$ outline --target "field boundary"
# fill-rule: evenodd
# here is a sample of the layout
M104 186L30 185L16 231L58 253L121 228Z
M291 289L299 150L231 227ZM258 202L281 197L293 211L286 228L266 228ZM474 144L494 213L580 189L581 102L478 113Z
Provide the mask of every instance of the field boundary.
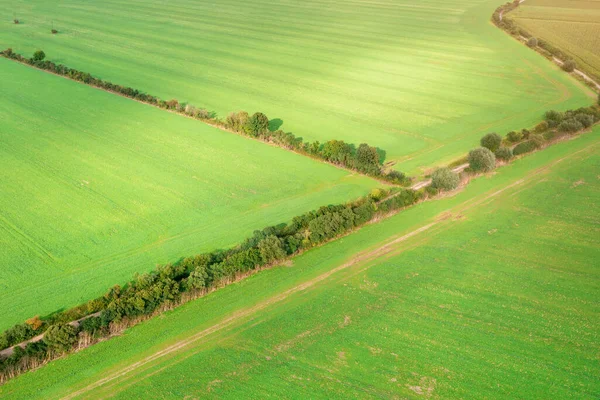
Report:
M113 381L117 380L139 369L148 369L147 365L169 355L183 350L188 346L210 335L227 328L239 320L250 316L268 307L278 303L299 292L307 290L341 271L359 264L368 263L393 252L397 250L394 254L400 254L402 250L395 249L395 246L406 241L443 223L454 224L456 219L445 217L449 211L440 214L444 216L391 240L386 242L375 248L359 253L348 261L318 276L275 295L251 307L236 311L221 321L187 338L178 341L142 359L119 369L115 372L101 378L96 381L61 398L63 400L70 400ZM566 159L573 157L598 145L598 141L577 151L537 168L531 170L525 177L517 179L496 190L491 189L480 198L470 199L451 208L457 209L456 213L460 215L464 212L481 205L487 204L487 202L510 189L524 184L527 180L534 181L538 179L543 180L541 173L550 170L555 167ZM357 271L361 272L369 268L370 264Z
M225 121L216 117L214 113L174 99L166 101L137 89L126 87L97 78L88 73L73 69L44 59L46 55L41 51L41 59L27 58L9 48L0 52L0 56L27 66L107 92L198 121L217 129L251 139L326 163L341 169L361 174L384 183L406 187L411 181L406 175L393 169L388 170L385 163L386 150L363 143L358 146L335 139L322 143L318 141L309 143L291 133L280 130L270 131L268 127L269 119L264 113L257 112L251 116L245 111L231 112ZM358 151L362 151L360 157Z
M537 46L527 46L536 52L557 65L566 73L580 80L593 90L599 94L599 102L600 100L600 83L598 82L595 74L589 73L578 68L574 68L572 72L565 71L562 67L568 58L566 53L562 50L546 43L538 38L540 42ZM527 0L516 0L511 3L507 3L502 5L497 8L492 17L492 22L500 29L520 42L526 44L528 40L534 36L520 26L513 20L505 17L511 12L518 8L518 7Z

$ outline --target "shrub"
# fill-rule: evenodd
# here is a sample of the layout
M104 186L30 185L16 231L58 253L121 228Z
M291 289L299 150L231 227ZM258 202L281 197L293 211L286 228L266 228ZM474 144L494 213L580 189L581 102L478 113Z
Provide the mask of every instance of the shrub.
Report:
M495 156L489 149L484 147L481 147L470 151L468 155L468 161L471 169L476 172L485 172L493 170L495 167Z
M481 138L480 142L481 146L488 149L493 152L497 150L500 147L502 140L501 136L495 133L489 133L487 134Z
M574 60L570 59L563 63L561 67L564 71L569 72L569 73L574 71L576 67L576 63Z
M588 128L593 125L594 121L594 117L591 115L581 113L575 115L575 120L582 124L583 128Z
M45 56L45 53L41 50L36 50L38 51L34 52L33 57L32 56L33 61L39 61L37 62L44 60Z
M513 150L513 155L516 156L530 152L536 149L536 145L533 141L529 140L521 143L516 146Z
M15 19L13 20L14 24L18 24L21 22L17 19Z
M510 142L515 143L520 141L521 139L522 141L523 136L521 132L512 131L507 134L507 140Z
M538 46L538 42L537 38L534 37L530 37L527 41L527 46L533 48Z
M67 351L74 345L77 340L77 336L78 330L73 326L69 324L52 325L46 332L43 339L46 344L51 348L61 351Z
M508 147L500 147L495 153L496 158L504 161L508 161L513 158L513 154L512 150Z
M547 131L549 127L549 126L548 122L544 121L542 121L534 127L533 132L537 134L543 133Z
M452 171L448 168L439 168L434 171L432 175L432 179L431 186L436 189L443 190L451 190L455 189L458 185L460 181L458 174Z
M405 174L399 171L393 170L388 172L385 176L387 180L393 183L399 184L403 184L406 182L407 178Z
M533 135L530 137L530 141L532 142L536 149L538 149L542 147L545 142L545 141L542 135Z
M262 135L268 131L268 126L269 120L267 116L262 113L259 112L255 113L249 118L245 128L247 133L254 137Z
M574 118L570 118L563 121L559 124L558 129L559 131L564 132L573 133L583 129L584 128L583 124Z
M558 126L563 119L564 117L562 113L557 111L552 110L545 113L545 119L547 123L549 128L553 128Z
M52 29L51 32L52 34L56 34L59 32L55 29Z

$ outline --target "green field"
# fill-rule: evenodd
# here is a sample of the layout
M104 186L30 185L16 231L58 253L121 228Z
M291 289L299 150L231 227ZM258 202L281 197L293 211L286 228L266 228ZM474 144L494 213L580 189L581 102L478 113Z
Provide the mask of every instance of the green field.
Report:
M50 59L96 75L113 82L138 88L166 99L174 98L213 110L220 116L240 109L265 112L270 118L283 120L282 128L310 140L342 139L358 144L364 141L387 150L388 159L399 161L396 167L411 174L460 157L485 133L492 130L501 133L530 126L540 121L542 113L549 108L567 109L591 103L590 92L538 55L517 43L490 23L490 16L501 0L400 0L343 2L330 0L291 2L225 0L214 3L188 0L160 1L90 1L0 0L4 14L0 36L0 45L28 55L41 47ZM16 25L11 22L13 11L22 23ZM56 35L49 34L52 26L60 32Z
M596 0L587 1L581 0L528 0L515 11L510 14L511 18L531 34L539 38L543 38L575 59L579 68L600 78L600 1Z
M597 301L600 288L600 230L600 128L593 132L534 154L475 181L456 195L422 204L294 259L293 265L268 270L130 329L122 336L94 346L18 378L0 388L0 396L14 399L59 398L75 393L87 398L448 398L599 398L600 307Z
M82 302L132 278L134 273L150 270L157 265L201 252L235 245L253 232L268 225L288 221L292 217L326 204L344 202L366 194L380 183L281 149L212 128L204 124L43 72L2 58L0 64L0 221L0 331L37 314L41 315Z

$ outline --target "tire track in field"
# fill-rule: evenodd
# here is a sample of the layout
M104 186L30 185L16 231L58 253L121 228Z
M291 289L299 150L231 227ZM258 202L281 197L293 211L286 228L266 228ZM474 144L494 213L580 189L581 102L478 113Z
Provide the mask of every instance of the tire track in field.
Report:
M203 338L208 335L221 330L231 325L239 319L252 315L274 304L279 303L295 293L303 291L315 285L328 278L332 275L359 263L374 259L388 252L390 247L404 241L429 229L439 222L432 222L408 233L374 250L358 255L350 261L316 277L283 292L250 308L236 312L222 321L193 335L151 355L120 370L62 398L64 400L72 399L87 392L114 380L140 368L149 363L181 349Z
M211 334L218 332L232 325L243 318L248 317L270 306L283 301L294 294L308 289L327 279L334 274L338 272L359 264L375 260L383 256L400 253L404 249L397 249L396 245L422 233L448 220L448 227L454 223L453 214L459 215L478 206L484 205L494 198L515 187L527 183L534 183L544 178L542 174L549 171L565 160L577 156L586 151L593 151L600 143L595 142L579 150L562 157L529 172L522 178L509 183L497 190L485 193L470 199L451 208L444 213L440 214L436 220L392 240L379 247L359 253L349 261L312 279L300 284L251 307L234 313L220 322L172 345L94 382L83 388L73 392L61 398L65 400L72 399L99 387L123 377L135 371L143 371L151 367L150 363L183 349L188 346ZM367 265L360 269L356 273L362 272L372 265Z

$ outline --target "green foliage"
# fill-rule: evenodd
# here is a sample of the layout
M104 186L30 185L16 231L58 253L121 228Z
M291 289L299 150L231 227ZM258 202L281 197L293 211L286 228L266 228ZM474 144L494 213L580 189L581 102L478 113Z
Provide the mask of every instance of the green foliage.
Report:
M542 121L535 126L533 130L534 133L539 134L546 132L549 129L549 125L547 121Z
M507 140L510 142L515 143L521 141L523 138L522 132L512 131L507 134Z
M273 262L278 261L286 257L286 253L284 249L283 243L281 239L274 235L269 235L258 243L258 247L263 264L269 264Z
M455 189L458 185L460 181L459 175L452 171L448 168L439 168L434 171L431 177L432 181L430 186L436 189L447 191Z
M43 339L43 340L49 348L60 351L66 351L70 350L77 341L78 329L70 324L63 324L59 325L54 325L48 328Z
M44 60L44 59L46 56L44 52L45 51L40 50L36 50L33 55L32 60L38 62Z
M517 145L513 150L513 155L516 156L531 152L537 148L536 143L532 140L528 140Z
M487 172L493 170L495 167L495 156L489 149L484 147L481 147L470 151L468 155L468 160L471 170L478 172Z
M583 124L574 118L570 118L562 121L558 126L558 130L562 132L574 133L583 129Z
M510 147L500 147L495 153L496 158L500 160L507 161L508 161L513 158L513 153Z
M487 134L481 138L480 142L481 146L488 149L492 152L496 151L500 146L502 141L502 137L499 135L495 133L489 133Z
M537 38L534 37L530 37L527 41L527 46L533 48L538 46L538 42Z
M245 130L249 135L254 137L258 137L265 134L268 130L269 119L264 113L256 112L248 119L245 125Z

